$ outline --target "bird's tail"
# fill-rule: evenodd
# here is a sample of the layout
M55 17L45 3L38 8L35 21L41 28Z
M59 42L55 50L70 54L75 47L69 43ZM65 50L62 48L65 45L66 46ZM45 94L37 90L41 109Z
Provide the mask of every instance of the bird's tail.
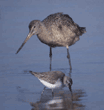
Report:
M80 27L80 30L81 34L87 33L86 32L86 28L84 27Z
M33 75L35 75L37 73L30 71L29 72Z

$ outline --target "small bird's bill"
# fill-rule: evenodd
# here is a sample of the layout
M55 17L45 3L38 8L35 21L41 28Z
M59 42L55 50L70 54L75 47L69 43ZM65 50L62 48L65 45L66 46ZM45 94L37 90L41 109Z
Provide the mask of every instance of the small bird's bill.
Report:
M30 39L33 34L31 33L29 33L25 40L17 51L16 54L20 51L26 42Z
M72 92L71 85L70 84L68 85L69 87L70 92Z

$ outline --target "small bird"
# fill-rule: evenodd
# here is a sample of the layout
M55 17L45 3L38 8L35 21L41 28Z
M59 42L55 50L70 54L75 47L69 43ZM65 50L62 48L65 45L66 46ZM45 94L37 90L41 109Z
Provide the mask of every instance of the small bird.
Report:
M19 52L24 45L33 35L37 35L37 36L41 42L49 46L50 47L50 51L49 55L50 59L50 70L51 68L52 52L52 48L57 47L66 47L67 49L67 57L69 61L70 69L71 70L72 70L71 61L70 62L69 46L74 45L72 44L76 44L74 43L79 40L79 36L80 36L86 32L86 31L85 27L81 27L73 21L73 20L69 15L61 13L54 13L56 14L52 14L47 17L42 21L38 20L34 20L30 22L29 27L29 33L27 37L18 50L17 49L16 55Z
M73 83L71 78L67 76L66 77L64 73L60 71L56 71L42 72L34 72L30 71L31 74L38 78L43 85L45 85L44 90L43 88L42 95L46 87L50 88L51 90L52 88L52 96L53 94L53 89L58 88L62 88L66 86L67 87L68 87L72 95L72 88L71 90L72 83Z

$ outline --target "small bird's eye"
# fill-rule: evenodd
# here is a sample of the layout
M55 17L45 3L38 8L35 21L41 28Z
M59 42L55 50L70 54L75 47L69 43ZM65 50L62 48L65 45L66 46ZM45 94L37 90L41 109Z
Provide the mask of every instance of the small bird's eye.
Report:
M34 27L35 29L35 26Z

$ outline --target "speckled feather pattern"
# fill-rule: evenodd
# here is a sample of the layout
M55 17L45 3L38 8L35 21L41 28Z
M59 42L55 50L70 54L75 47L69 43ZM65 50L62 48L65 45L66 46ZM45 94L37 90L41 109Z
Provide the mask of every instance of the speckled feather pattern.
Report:
M41 42L46 44L52 47L61 46L69 46L73 44L77 41L79 40L79 36L83 34L85 32L85 28L83 27L79 27L79 25L75 23L74 22L73 20L69 15L61 13L54 13L56 14L52 14L45 18L42 22L38 20L33 20L31 23L30 21L29 28L31 31L31 28L34 24L38 23L39 24L38 28L38 32L37 35L39 39Z
M16 53L18 53L24 45L30 38L31 36L36 35L37 35L37 36L41 42L51 47L57 47L62 46L67 47L72 45L77 41L79 40L79 35L80 37L83 33L87 32L86 31L85 27L81 27L73 21L73 20L69 15L61 13L54 13L56 14L52 14L47 17L42 21L38 20L34 20L30 22L29 27L29 33L27 37L20 47L17 51Z
M34 72L30 71L30 73L39 79L41 79L48 82L52 84L55 84L60 77L60 80L63 80L63 77L66 75L64 73L60 71L56 71L44 72L38 73L40 72Z

